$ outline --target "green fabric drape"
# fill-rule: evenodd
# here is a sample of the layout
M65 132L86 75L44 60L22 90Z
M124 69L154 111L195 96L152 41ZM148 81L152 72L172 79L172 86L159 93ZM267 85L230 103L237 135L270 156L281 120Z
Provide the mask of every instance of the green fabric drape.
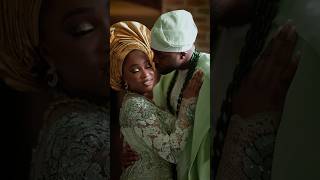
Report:
M201 53L200 56L199 61L197 65L197 69L201 69L204 73L204 80L199 95L196 108L194 124L193 132L190 136L188 141L178 160L177 167L178 179L184 180L188 179L192 180L203 179L210 179L210 148L212 136L213 132L210 125L210 58L210 54ZM167 107L166 106L166 99L167 92L170 82L173 77L174 72L169 73L169 74L162 76L159 83L155 86L153 94L154 94L154 100L157 105L163 108Z

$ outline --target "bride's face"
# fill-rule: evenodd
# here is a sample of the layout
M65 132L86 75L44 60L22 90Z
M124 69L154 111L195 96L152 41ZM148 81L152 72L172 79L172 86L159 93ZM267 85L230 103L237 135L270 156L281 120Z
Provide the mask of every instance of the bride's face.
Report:
M148 60L148 58L146 54L141 51L137 50L132 50L126 57L123 66L123 79L128 85L128 89L135 92L142 94L148 93L151 92L155 84L155 74L152 66Z
M108 31L107 4L107 0L95 0L91 1L85 0L46 0L43 6L43 16L41 22L41 46L43 50L43 57L51 66L55 68L59 78L58 82L64 90L73 95L88 96L108 96L109 89L107 83L107 53L106 53L108 41L106 41Z

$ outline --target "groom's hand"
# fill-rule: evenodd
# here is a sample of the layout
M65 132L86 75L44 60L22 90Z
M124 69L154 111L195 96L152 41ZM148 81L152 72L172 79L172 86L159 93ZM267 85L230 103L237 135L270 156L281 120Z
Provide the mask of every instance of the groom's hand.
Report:
M124 169L132 165L136 161L139 159L139 155L134 151L131 148L126 142L125 145L122 149L122 151L120 155L121 166L123 170Z

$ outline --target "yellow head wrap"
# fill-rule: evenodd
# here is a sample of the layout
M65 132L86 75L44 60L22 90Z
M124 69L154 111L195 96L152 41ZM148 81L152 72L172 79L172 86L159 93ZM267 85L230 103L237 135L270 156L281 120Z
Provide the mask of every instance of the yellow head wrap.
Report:
M4 80L6 84L17 90L24 91L33 91L38 89L40 85L37 83L31 70L36 60L35 58L35 47L37 47L39 43L39 17L41 2L41 0L1 0L0 3L0 78Z
M153 59L153 53L150 46L151 42L150 30L147 27L140 23L132 21L127 21L123 22L119 22L111 26L110 31L110 84L113 89L118 91L123 90L122 77L122 66L126 56L133 50L139 50L145 53L149 57L150 63Z

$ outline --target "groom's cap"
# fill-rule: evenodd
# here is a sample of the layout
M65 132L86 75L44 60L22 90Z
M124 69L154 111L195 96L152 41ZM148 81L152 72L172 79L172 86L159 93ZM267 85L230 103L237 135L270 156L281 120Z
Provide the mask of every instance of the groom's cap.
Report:
M166 52L181 52L186 51L192 48L197 36L198 30L194 22L192 15L188 11L182 10L175 10L163 14L158 18L153 27L151 31L151 47L156 50Z

